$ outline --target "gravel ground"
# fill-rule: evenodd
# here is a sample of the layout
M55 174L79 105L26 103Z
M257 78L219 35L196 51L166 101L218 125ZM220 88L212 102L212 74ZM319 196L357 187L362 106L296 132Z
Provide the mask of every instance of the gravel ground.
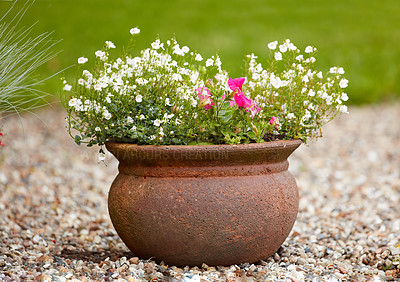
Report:
M107 194L111 183L117 173L117 162L108 154L107 165L97 164L97 149L76 146L65 132L64 112L56 107L38 112L40 119L30 115L23 116L24 134L17 118L8 118L3 127L5 147L0 148L0 281L91 281L95 280L106 281L260 281L400 281L400 104L349 109L351 113L325 127L325 137L307 146L302 145L290 158L290 169L297 179L300 192L300 209L297 221L290 236L275 255L255 264L234 265L229 267L209 267L179 268L137 258L126 248L113 229L107 213Z

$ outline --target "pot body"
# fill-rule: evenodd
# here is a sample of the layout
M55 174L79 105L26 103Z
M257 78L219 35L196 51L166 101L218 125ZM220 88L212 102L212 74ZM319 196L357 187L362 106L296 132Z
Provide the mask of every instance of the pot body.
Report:
M110 189L108 202L110 216L117 233L131 251L141 258L151 258L173 265L229 265L247 262L252 263L269 257L276 251L288 236L294 224L298 210L298 190L295 179L288 170L288 157L302 142L298 140L288 140L264 143L239 145L181 146L148 146L110 142L106 144L107 149L119 159L119 172Z

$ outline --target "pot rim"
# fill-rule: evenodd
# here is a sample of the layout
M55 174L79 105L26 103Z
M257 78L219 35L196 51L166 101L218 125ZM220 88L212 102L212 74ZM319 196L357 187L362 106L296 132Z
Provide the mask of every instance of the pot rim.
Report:
M144 150L153 150L157 149L162 150L172 150L176 149L183 152L186 148L189 152L195 149L210 150L218 150L222 149L226 150L233 149L231 150L243 149L274 148L296 148L300 146L303 142L299 139L291 139L289 140L281 140L271 141L259 143L237 144L227 144L187 145L140 145L133 143L110 141L106 141L106 148L108 149L112 147L114 148L127 147L135 148L135 150L140 150L141 147Z
M198 177L199 176L220 176L244 174L261 174L267 172L278 172L287 170L288 166L287 158L301 145L302 141L298 140L282 140L260 143L255 143L236 145L169 145L165 146L147 145L141 145L126 143L107 142L106 147L120 162L119 169L120 173L141 176L163 177L174 175L175 177L188 176Z

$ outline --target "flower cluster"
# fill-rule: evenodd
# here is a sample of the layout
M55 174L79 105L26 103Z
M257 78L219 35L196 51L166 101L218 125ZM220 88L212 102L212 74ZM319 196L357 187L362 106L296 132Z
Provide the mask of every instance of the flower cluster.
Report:
M116 46L110 41L106 41L104 48L95 52L96 64L92 71L85 69L88 59L84 57L78 58L78 65L81 73L73 87L64 80L63 88L67 97L64 103L68 113L68 131L78 144L85 142L90 146L96 144L101 145L110 140L140 144L172 145L183 144L234 144L298 138L304 141L310 138L319 136L321 126L335 117L338 113L347 112L347 107L342 103L348 99L343 90L349 82L342 76L344 72L342 68L334 67L326 74L313 70L315 48L308 46L303 53L287 39L280 46L276 41L267 45L272 51L272 59L266 70L254 54L248 55L244 77L232 78L222 67L222 61L217 54L208 59L186 46L180 46L174 38L163 43L158 38L137 55L127 54L112 60L110 54ZM141 32L138 28L132 28L130 32L134 37ZM102 149L98 158L104 159ZM80 134L73 137L73 129Z
M253 54L247 56L245 88L247 95L252 96L259 107L258 118L265 121L274 115L275 130L273 134L282 135L288 139L298 138L304 141L313 137L320 137L321 133L320 128L340 113L348 113L348 109L344 102L348 100L348 95L343 91L348 85L348 80L343 77L344 71L342 67L333 67L325 74L312 68L316 60L314 56L316 48L308 45L303 53L289 40L285 40L280 46L276 40L267 45L273 56L267 69L257 62L257 57Z

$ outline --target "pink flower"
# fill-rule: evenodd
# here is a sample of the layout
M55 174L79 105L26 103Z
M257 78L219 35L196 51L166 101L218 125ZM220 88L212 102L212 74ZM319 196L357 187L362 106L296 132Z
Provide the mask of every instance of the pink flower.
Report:
M228 81L228 85L230 88L234 93L234 100L238 106L247 109L252 106L253 102L253 101L245 96L242 90L242 86L245 80L245 78L241 77L242 78L229 79ZM232 107L232 102L231 105Z
M274 116L273 115L269 122L271 125L275 124L280 121Z
M211 98L211 94L209 90L205 87L201 87L194 90L196 91L200 102L206 104L202 107L207 110L211 109L214 104Z
M242 92L242 86L245 80L245 78L242 77L240 78L231 79L231 77L228 81L228 85L232 91L239 90Z
M3 141L0 140L0 146L5 146L5 144L1 142ZM0 132L0 136L4 136L3 133Z
M245 96L243 92L240 91L239 93L235 93L234 98L234 99L236 103L239 107L247 108L251 107L253 101Z

